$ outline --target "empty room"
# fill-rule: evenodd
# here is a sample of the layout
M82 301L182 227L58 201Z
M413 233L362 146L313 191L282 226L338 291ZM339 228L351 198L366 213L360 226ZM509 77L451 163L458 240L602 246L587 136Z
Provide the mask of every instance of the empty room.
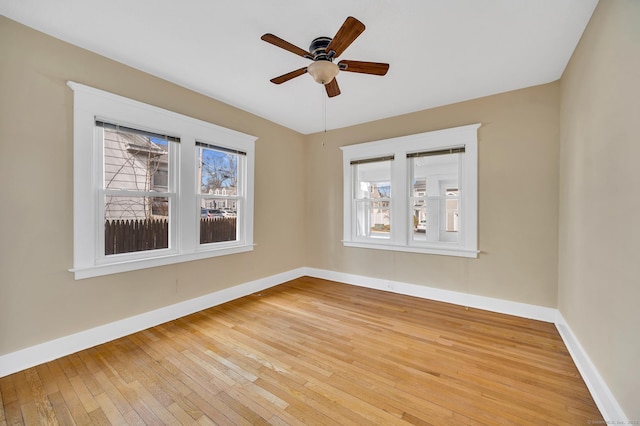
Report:
M198 424L349 425L640 424L640 166L640 144L634 129L640 115L640 0L577 0L329 1L323 5L289 0L230 2L0 0L0 176L2 180L0 278L0 424Z

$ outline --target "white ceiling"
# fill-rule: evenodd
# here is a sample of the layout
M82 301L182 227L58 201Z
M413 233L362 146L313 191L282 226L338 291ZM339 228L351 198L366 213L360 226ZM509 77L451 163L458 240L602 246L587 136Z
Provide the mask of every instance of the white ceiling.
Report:
M309 64L307 60L260 40L261 34L272 33L304 49L317 36L333 36L349 14L366 24L366 31L338 58L390 63L389 73L384 77L342 72L337 77L342 94L326 101L326 129L338 128L553 81L560 78L597 4L596 0L325 0L321 3L297 0L246 0L242 1L176 0L0 0L0 11L5 16L53 36L255 114L305 134L325 130L324 89L307 74L280 85L271 84L269 79Z

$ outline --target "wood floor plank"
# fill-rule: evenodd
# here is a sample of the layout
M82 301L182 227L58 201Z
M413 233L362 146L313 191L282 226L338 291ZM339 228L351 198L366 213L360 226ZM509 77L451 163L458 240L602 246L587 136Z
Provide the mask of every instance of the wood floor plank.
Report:
M39 415L38 410L34 401L28 401L20 405L20 409L24 423L28 425L31 424L40 424L40 419ZM44 421L41 423L46 424Z
M64 363L60 361L64 359L58 359L47 364L51 373L51 377L56 383L59 389L64 402L72 417L76 423L81 425L90 424L91 420L80 399L74 389L69 379L63 370Z
M77 424L73 418L72 414L63 398L62 394L58 391L59 392L50 393L48 396L55 414L55 417L59 424L64 425L72 425Z
M137 381L133 381L130 385L142 401L158 419L161 424L178 424L177 420L173 416L160 401L156 399L150 390L146 388L143 384Z
M81 403L87 413L90 413L100 408L99 404L86 386L83 380L77 375L68 378Z
M46 395L59 392L59 389L55 380L52 379L49 364L42 364L35 367L38 375L41 379L42 386L44 391Z
M112 425L111 424L111 423L106 415L101 408L98 408L93 411L89 413L89 415L91 419L91 425L106 426Z
M22 420L22 416L20 412L19 402L15 387L15 380L18 373L4 377L0 381L0 392L3 408L2 410L3 414L3 418L6 423L12 425L17 424L21 424Z
M233 426L241 423L249 425L250 423L239 414L235 412L232 408L227 406L222 398L218 397L223 393L221 391L214 399L205 399L200 395L195 392L187 396L188 399L201 410L202 410L209 419L216 424L226 426Z
M179 424L187 425L192 424L200 418L200 416L195 418L192 415L192 413L185 411L182 406L177 403L173 403L167 407L167 410L175 417Z
M58 423L50 401L46 394L46 392L36 369L35 368L31 368L25 371L25 377L29 385L35 406L38 413L38 418L47 424L53 425Z
M552 324L307 277L303 277L0 379L0 424L118 424L287 425L325 424L444 425L581 424L603 421L557 330Z
M105 416L111 424L128 424L125 418L115 405L113 401L105 392L96 396L96 400Z
M1 388L0 389L0 426L6 425L7 421L5 411L4 405L4 401Z

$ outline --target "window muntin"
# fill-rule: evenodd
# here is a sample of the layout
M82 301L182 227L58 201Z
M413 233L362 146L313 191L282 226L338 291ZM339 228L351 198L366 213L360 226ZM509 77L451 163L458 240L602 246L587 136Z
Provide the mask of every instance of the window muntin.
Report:
M74 93L74 221L74 262L72 271L78 279L249 251L253 249L253 196L255 137L76 83L68 82ZM242 152L244 156L239 173L242 177L242 190L237 201L243 214L237 216L233 237L215 244L200 244L199 225L201 215L193 211L195 206L199 206L196 163L196 140L211 141L227 152ZM143 144L133 142L117 149L129 152L142 147L153 161L145 162L138 176L124 178L118 174L111 159L105 162L104 133L114 130L148 138ZM126 249L114 248L112 229L107 230L106 219L137 221L133 218L151 218L152 222L142 232L154 232L153 237L144 236L145 245L135 245ZM226 190L221 198L235 197Z
M344 222L343 245L350 247L357 247L470 257L477 257L477 131L479 124L342 147L343 153L344 195ZM371 213L372 207L382 207L374 204L378 200L358 199L359 182L357 165L378 161L382 157L391 157L389 186L394 188L388 200L389 231L388 238L373 238L367 231L369 227L364 220Z

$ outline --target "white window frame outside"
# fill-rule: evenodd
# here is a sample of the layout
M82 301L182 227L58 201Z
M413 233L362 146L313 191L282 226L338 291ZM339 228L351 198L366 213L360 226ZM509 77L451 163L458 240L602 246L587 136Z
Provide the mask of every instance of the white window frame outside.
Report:
M343 154L343 178L344 209L343 222L343 246L353 247L477 258L478 253L478 151L477 130L482 124L474 124L465 126L341 147ZM460 211L460 237L457 243L443 242L422 242L413 240L413 218L410 204L411 170L407 153L455 148L465 146L465 151L461 158L459 207ZM382 157L393 156L391 163L391 233L389 239L356 237L353 185L353 170L352 161Z
M256 137L252 136L77 83L69 81L68 86L74 91L74 121L73 125L74 153L74 263L72 271L76 279L80 279L249 251L253 250L253 227L255 144ZM100 246L104 215L100 189L102 184L102 143L100 139L103 131L95 126L96 117L125 126L151 132L179 137L180 141L175 148L173 163L169 165L169 172L175 191L172 200L169 248L108 256L104 256L104 245ZM241 151L247 154L243 170L244 188L243 207L244 211L238 224L240 230L238 240L211 244L200 244L199 239L200 208L196 194L196 140L218 146Z

